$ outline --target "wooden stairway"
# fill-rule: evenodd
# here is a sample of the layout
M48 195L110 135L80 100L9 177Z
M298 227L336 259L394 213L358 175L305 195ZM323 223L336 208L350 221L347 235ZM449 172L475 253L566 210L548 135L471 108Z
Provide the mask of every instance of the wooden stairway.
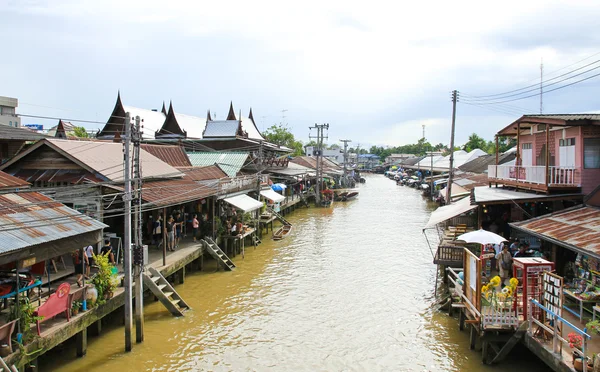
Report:
M236 266L231 260L219 247L210 237L206 237L203 241L204 246L210 255L228 271L232 271Z
M291 226L293 225L282 216L282 215L275 211L271 208L269 208L268 211L280 221L282 222L282 224Z
M153 267L149 267L147 272L143 274L144 283L172 314L176 316L184 316L184 311L190 309L189 305L187 304L173 288L169 282L155 269Z
M302 200L304 204L308 209L309 205L309 204L306 196L301 192L300 191L299 195Z

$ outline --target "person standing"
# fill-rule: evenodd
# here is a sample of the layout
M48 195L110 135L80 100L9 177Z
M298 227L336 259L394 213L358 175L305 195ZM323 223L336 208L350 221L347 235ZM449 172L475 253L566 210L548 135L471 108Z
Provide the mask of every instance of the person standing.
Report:
M198 232L200 224L197 218L197 215L194 214L192 221L193 235L193 241L195 242L197 239Z
M157 219L153 222L153 232L152 230L153 238L153 243L156 244L157 248L160 248L163 242L162 233L163 229L162 228L162 217L160 214Z
M184 221L181 214L178 210L175 215L174 222L175 234L174 249L178 248L178 245L181 239L182 235L182 230Z
M91 266L95 263L94 260L94 256L93 258L94 252L93 247L94 246L90 245L85 248L85 257L86 255L85 262L86 262L85 277L87 279L89 279L91 272Z
M82 256L82 252L79 249L72 253L72 254L73 263L75 271L76 276L77 274L77 284L79 287L83 287L83 262L86 262L86 268L89 268L89 265L87 263L87 255L84 253ZM82 262L82 258L83 256L83 260Z
M110 239L105 239L104 244L104 245L101 249L101 254L104 255L108 255L109 261L111 264L115 265L115 260L114 255L112 251L113 247L111 245Z
M174 232L175 226L173 217L171 215L165 225L165 232L167 236L167 250L170 251L175 251L174 247L175 237Z
M511 274L513 259L509 251L508 245L504 245L502 251L496 255L496 259L498 262L499 270L499 274L502 279L503 283L506 280L510 278Z

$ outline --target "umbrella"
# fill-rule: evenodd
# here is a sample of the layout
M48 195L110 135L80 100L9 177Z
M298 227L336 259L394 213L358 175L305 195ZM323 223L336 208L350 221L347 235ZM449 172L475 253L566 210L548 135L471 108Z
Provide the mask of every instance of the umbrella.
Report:
M468 243L491 244L499 244L507 240L501 236L486 230L481 229L479 230L463 234L457 237L456 240L464 241Z
M275 191L282 191L288 187L284 184L278 183L275 184L274 184L270 187Z

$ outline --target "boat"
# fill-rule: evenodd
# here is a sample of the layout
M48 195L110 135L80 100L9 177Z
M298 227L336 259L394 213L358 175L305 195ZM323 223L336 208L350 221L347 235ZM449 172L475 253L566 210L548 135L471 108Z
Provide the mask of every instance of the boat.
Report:
M345 200L342 201L349 201L355 199L358 195L360 193L356 192L350 192L345 196Z
M276 231L273 235L273 239L276 240L280 240L286 237L290 233L292 229L292 225L284 225Z

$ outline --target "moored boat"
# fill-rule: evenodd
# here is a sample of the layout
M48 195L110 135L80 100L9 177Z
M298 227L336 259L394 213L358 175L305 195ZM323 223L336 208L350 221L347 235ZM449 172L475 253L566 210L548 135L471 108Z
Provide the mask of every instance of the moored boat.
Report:
M286 237L290 233L292 229L292 225L284 225L276 231L273 235L273 239L276 240L280 240Z

